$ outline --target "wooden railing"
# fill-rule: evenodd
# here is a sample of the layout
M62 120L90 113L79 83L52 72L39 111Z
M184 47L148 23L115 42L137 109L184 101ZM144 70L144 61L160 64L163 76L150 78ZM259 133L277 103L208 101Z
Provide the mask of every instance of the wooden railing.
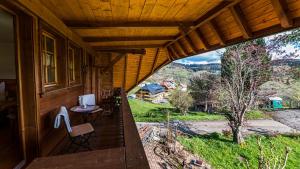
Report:
M140 168L146 169L150 169L146 155L136 126L132 114L127 98L126 94L122 89L121 91L121 107L120 111L121 111L123 116L124 134L125 155L126 164L126 168L129 169L142 169Z

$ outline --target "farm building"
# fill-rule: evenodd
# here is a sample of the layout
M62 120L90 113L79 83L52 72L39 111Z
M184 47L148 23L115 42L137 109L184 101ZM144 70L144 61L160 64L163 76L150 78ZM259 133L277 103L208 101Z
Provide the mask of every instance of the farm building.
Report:
M158 84L154 83L150 84L147 84L140 89L136 94L138 98L140 98L144 100L151 101L156 100L163 99L165 92L166 91L165 88Z

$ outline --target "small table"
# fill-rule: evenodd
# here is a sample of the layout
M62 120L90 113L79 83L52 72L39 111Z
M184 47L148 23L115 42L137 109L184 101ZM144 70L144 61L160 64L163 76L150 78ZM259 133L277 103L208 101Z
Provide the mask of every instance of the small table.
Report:
M81 106L75 106L70 109L73 112L77 113L81 113L82 117L85 123L86 121L87 123L88 117L88 115L93 114L95 112L101 111L104 109L102 109L97 105L93 105L95 106L88 106L85 108L84 108Z

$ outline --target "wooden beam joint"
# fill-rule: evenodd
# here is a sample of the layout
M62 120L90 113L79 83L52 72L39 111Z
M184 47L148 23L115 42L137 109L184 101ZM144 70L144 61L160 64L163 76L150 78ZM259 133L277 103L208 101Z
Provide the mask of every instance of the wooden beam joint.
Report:
M272 5L281 23L281 26L284 28L288 28L293 26L293 22L291 18L288 15L288 8L286 0L271 0Z

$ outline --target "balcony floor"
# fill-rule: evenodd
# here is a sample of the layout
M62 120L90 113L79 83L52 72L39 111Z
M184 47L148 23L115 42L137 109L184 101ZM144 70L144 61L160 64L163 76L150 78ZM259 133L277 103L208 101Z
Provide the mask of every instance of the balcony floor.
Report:
M93 134L89 140L91 149L94 150L110 149L114 148L123 147L124 145L123 123L122 116L121 118L121 114L119 111L115 111L110 115L104 115L100 113L98 119L95 124L93 124L96 133L95 137ZM68 150L65 148L69 147L70 141L68 137L65 137L61 143L51 152L50 156L66 154L73 153L76 146L73 146ZM80 149L75 152L78 152L87 151L87 149L80 148Z

